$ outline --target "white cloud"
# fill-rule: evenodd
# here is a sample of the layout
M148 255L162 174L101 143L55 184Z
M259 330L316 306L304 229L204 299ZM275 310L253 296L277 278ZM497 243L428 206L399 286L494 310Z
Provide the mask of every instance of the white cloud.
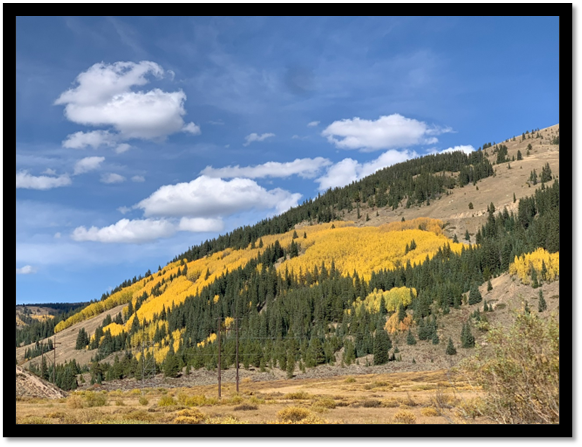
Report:
M106 159L103 157L86 157L76 162L74 169L74 175L85 173L99 168L100 164Z
M131 211L132 209L132 208L124 206L122 206L116 209L121 212L123 214L125 214Z
M60 236L62 236L60 232L58 232L54 234L54 238L58 239L62 237Z
M119 144L115 149L115 152L119 154L123 153L129 150L132 146L126 143L121 143L123 144Z
M315 127L319 125L320 121L312 121L307 124L308 127Z
M190 134L196 135L201 134L201 132L200 127L196 125L192 122L190 122L182 128L182 131L185 132L192 133Z
M136 175L131 178L131 180L134 182L144 182L145 180L146 179L142 176Z
M183 217L178 221L174 221L163 218L159 219L141 219L131 220L123 218L114 224L101 228L93 226L88 229L83 226L75 228L71 235L72 239L80 242L89 241L105 243L143 244L161 238L167 238L173 236L177 231L200 232L217 232L224 229L224 222L219 218L187 218Z
M278 162L268 162L260 165L243 167L238 166L229 166L222 168L214 168L207 166L200 174L215 178L229 178L238 177L253 178L276 177L287 177L293 175L298 175L304 178L312 178L316 176L323 167L331 165L331 161L322 157L318 157L314 159L307 158L301 159L297 159L291 162L282 163Z
M164 219L155 220L151 219L135 220L121 219L116 223L107 227L99 228L93 226L87 230L84 226L77 227L73 232L71 236L74 241L92 241L106 243L130 243L139 244L149 242L156 239L170 237L175 234L176 230L175 225Z
M132 138L147 139L162 139L185 128L182 117L186 112L183 105L187 97L183 91L165 92L157 88L147 91L131 91L132 87L143 86L150 81L146 78L152 75L157 78L164 77L164 70L156 62L142 61L138 63L128 62L117 62L112 64L100 63L95 64L77 76L75 87L63 92L54 104L65 105L64 115L72 122L89 126L110 126L119 133L118 138L123 140ZM65 140L70 145L81 145L87 141L87 136L73 134L73 140ZM195 125L191 123L185 127L191 131Z
M374 160L365 163L361 163L350 158L347 158L329 167L325 175L315 180L320 184L319 190L324 191L330 188L341 187L370 175L381 169L407 160L419 156L415 151L403 151L389 150L384 153Z
M465 154L469 154L474 151L475 151L475 148L471 145L460 145L453 147L440 151L440 153L449 153L453 152L460 151L464 152Z
M276 135L272 133L265 133L261 135L259 135L256 133L251 133L251 134L246 137L245 136L246 143L243 144L243 146L248 146L251 142L258 141L263 141L268 138L270 137L274 137Z
M145 216L169 216L214 217L232 214L253 209L269 209L273 208L279 213L297 205L301 195L297 193L293 194L279 188L267 191L252 180L236 178L230 181L210 177L203 175L188 183L162 186L149 197L138 203L135 207L143 209Z
M107 131L97 130L98 131L84 132L78 132L68 135L66 139L62 142L62 146L66 148L79 149L83 149L89 146L95 149L103 145L107 146L111 146L115 145L118 138L119 137Z
M44 190L64 186L70 185L72 182L70 178L67 174L56 177L40 176L32 176L26 171L21 171L16 174L16 188L20 188Z
M30 265L26 265L21 268L16 268L16 274L29 274L36 273L36 269Z
M56 175L56 171L52 169L48 168L42 173L45 174L53 176Z
M119 183L126 181L125 177L115 173L110 173L106 174L102 174L100 182L108 184Z
M224 230L224 224L222 220L217 218L190 218L184 217L180 219L178 228L180 231L201 232L218 232Z
M346 119L334 122L322 131L321 135L327 138L329 142L342 149L360 149L364 151L371 151L383 149L403 148L420 144L435 144L438 140L434 135L452 131L450 128L441 128L434 126L430 126L423 122L404 117L398 114L393 114L388 116L382 116L376 121L361 119L357 117L353 119Z

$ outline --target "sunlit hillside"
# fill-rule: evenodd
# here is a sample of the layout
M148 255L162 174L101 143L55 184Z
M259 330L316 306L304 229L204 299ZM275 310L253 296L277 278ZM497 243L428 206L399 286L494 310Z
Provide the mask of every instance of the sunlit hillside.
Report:
M101 302L94 303L75 315L57 325L56 332L61 331L75 323L94 316L118 305L131 302L133 309L141 302L139 308L123 325L114 322L107 327L113 336L130 329L134 318L138 318L140 322L152 320L154 316L183 302L188 296L197 295L202 288L212 283L224 273L244 266L250 260L257 257L267 247L277 242L287 250L293 241L299 245L299 255L278 264L277 270L297 273L310 271L323 263L329 268L333 262L342 275L355 272L368 281L373 270L389 269L409 263L413 266L433 256L438 250L448 244L453 252L460 253L463 244L454 243L442 234L442 220L421 218L410 221L387 224L379 227L355 227L352 222L338 222L308 226L279 235L263 236L261 249L254 244L243 250L227 249L188 263L175 262L162 270L119 291ZM409 249L414 244L417 248ZM157 330L154 325L150 330Z

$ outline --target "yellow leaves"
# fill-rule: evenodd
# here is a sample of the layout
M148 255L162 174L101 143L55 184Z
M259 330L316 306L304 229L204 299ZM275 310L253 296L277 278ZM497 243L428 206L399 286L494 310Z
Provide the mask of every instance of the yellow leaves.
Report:
M398 313L396 312L388 319L385 325L385 329L389 334L393 334L399 331L400 332L408 331L412 324L412 316L408 315L400 322L398 320Z
M207 344L215 342L217 338L217 334L215 333L211 333L206 339L201 342L197 343L198 348L199 347L203 347Z
M112 323L103 328L103 332L107 332L109 330L112 336L116 336L123 332L124 332L124 326L121 325L117 323Z
M397 222L379 227L353 227L336 225L335 229L322 229L308 236L313 245L305 249L301 238L297 239L306 253L284 262L279 266L278 270L287 268L291 271L298 272L300 268L304 271L313 271L314 265L321 266L322 260L329 269L332 261L340 272L344 274L351 274L355 270L368 281L373 270L386 269L393 269L399 264L405 266L408 260L413 265L423 263L428 254L429 259L433 257L439 249L448 244L453 252L460 253L462 248L462 244L453 243L441 233L441 220L422 218L406 222ZM405 253L406 246L414 239L417 249ZM418 229L419 225L431 231L425 231Z
M221 297L217 294L218 295L215 295L213 299L214 303L218 303L218 302L220 298Z
M361 311L361 307L364 306L369 313L375 313L379 312L382 298L384 298L386 308L389 312L393 312L397 311L400 304L401 304L405 307L412 303L411 291L413 296L416 297L417 295L416 289L404 287L396 287L386 291L374 289L363 301L359 298L355 301L354 305L357 315L359 315Z
M531 278L532 267L535 268L538 275L538 281L552 282L559 277L559 252L551 254L542 248L539 248L531 253L525 254L520 257L516 256L514 262L509 265L509 273L512 275L517 275L524 284L530 284ZM545 264L546 270L545 279L542 278L542 263Z
M230 317L226 317L225 320L224 324L226 328L229 328L232 324L234 322L234 318Z

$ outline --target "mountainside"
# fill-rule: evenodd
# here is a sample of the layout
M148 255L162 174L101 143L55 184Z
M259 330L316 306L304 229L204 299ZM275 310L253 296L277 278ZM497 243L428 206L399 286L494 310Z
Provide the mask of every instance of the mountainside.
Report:
M77 375L80 365L91 364L91 380L99 382L161 371L171 377L191 368L215 369L218 364L218 332L221 332L221 368L234 366L237 318L241 364L264 371L279 367L291 377L317 365L386 364L393 361L430 363L441 368L470 354L491 323L508 323L511 309L541 308L542 295L548 301L543 315L558 309L559 279L559 129L557 125L494 144L490 142L469 155L459 152L431 155L391 166L343 188L336 188L281 215L232 232L188 249L163 268L132 279L54 325L57 341L57 364L63 364L62 384L69 368ZM17 347L17 362L39 368L43 342ZM447 355L449 339L457 349L458 355Z

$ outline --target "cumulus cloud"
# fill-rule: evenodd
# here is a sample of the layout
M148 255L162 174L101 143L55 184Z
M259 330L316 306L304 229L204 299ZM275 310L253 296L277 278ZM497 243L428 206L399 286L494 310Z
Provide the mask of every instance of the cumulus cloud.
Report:
M155 220L151 219L137 220L121 219L116 223L107 227L99 228L93 226L87 230L84 226L77 227L73 232L71 236L74 241L92 241L106 243L128 243L139 244L149 242L156 239L170 237L175 234L176 228L174 224L164 219Z
M69 176L65 174L57 177L41 176L32 176L26 171L21 171L16 174L16 188L21 188L43 190L70 185L72 182Z
M329 167L325 175L316 180L319 184L319 190L324 191L330 188L341 187L370 175L381 169L407 160L419 156L415 151L403 151L389 150L384 153L374 160L365 163L361 163L350 158L347 158Z
M79 149L83 149L89 146L95 149L103 145L107 146L111 146L115 145L118 138L117 136L107 131L97 130L98 131L84 132L80 131L73 134L68 135L66 139L62 142L62 146L66 148Z
M88 126L110 126L118 132L117 137L122 140L133 138L144 139L163 139L170 134L183 130L191 132L197 127L192 123L185 126L182 116L186 113L184 106L186 96L183 91L165 92L157 88L147 91L132 91L132 87L143 86L149 82L148 77L162 78L164 74L162 67L152 61L142 61L138 63L128 62L117 62L112 64L100 63L95 64L76 77L76 86L62 93L54 104L65 106L64 113L69 121ZM87 136L76 133L65 140L69 147L87 145ZM89 137L98 139L98 133Z
M74 175L85 173L99 168L100 164L106 159L103 157L86 157L76 162L74 169Z
M30 265L26 265L21 268L16 268L16 274L29 274L36 273L36 269Z
M243 144L243 146L247 146L252 142L259 141L263 141L268 138L270 137L274 137L276 135L272 133L265 133L261 135L259 135L256 133L251 133L251 134L246 137L245 136L246 143Z
M203 175L215 178L229 178L238 177L253 178L276 177L287 177L293 175L298 175L303 178L312 178L316 176L322 168L333 164L329 159L318 157L313 159L307 158L301 159L297 159L291 162L282 163L278 162L268 162L260 165L243 167L238 166L229 166L222 168L215 168L208 166L200 172Z
M58 239L61 238L61 234L60 232L56 232L54 235L54 238Z
M201 133L200 127L195 124L192 122L189 123L183 127L182 131L185 132L193 134L193 135L197 135Z
M124 206L120 206L122 207L118 207L117 210L123 214L125 214L131 211L132 209L132 208Z
M269 209L274 208L279 214L296 205L302 194L293 193L277 188L270 190L265 189L252 180L238 178L228 181L203 175L188 183L183 183L162 186L149 197L139 202L135 207L143 209L146 216L205 217L223 216L253 209Z
M450 128L442 128L435 126L430 126L423 122L405 117L399 114L394 114L382 117L374 121L357 118L340 120L334 122L322 131L321 135L327 138L329 142L342 149L359 149L363 151L372 151L384 149L405 148L413 145L426 144L434 144L439 140L433 136L452 131Z
M115 173L110 173L106 174L102 174L100 182L108 184L119 183L126 181L125 177Z
M224 230L224 224L222 220L217 218L190 218L184 217L180 219L180 221L177 228L181 231L200 232L218 232Z
M217 232L223 230L224 224L222 220L218 218L184 218L178 221L164 218L158 219L142 219L130 220L125 218L112 225L100 228L93 226L88 229L83 226L75 228L71 235L72 239L79 242L88 241L107 243L142 244L150 242L160 238L167 238L173 236L177 231L200 232Z
M320 121L312 121L307 124L308 127L315 127L319 125Z
M129 150L132 146L126 143L121 143L123 144L119 144L115 149L115 152L119 154L123 153Z
M48 168L42 173L45 174L49 175L54 176L56 175L56 171L52 169Z
M134 182L144 182L145 180L146 179L142 176L136 175L131 178L131 180Z
M466 153L464 154L469 154L475 150L475 148L469 144L462 144L462 145L451 147L447 149L440 151L436 149L429 151L430 154L445 154L451 152L455 152L460 151Z

